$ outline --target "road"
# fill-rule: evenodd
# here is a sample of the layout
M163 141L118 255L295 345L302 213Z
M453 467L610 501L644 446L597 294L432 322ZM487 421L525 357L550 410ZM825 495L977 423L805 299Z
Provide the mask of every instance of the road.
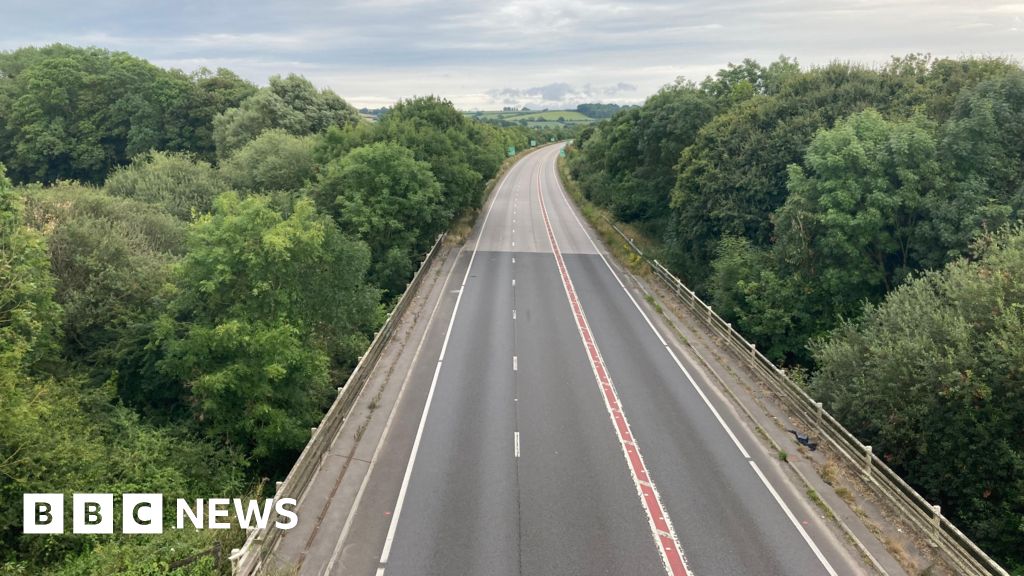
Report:
M523 157L499 184L445 284L446 303L434 314L395 411L394 420L374 456L356 508L348 516L342 534L320 534L328 552L311 554L301 572L400 576L461 575L800 575L864 573L861 567L786 475L775 454L770 454L670 336L659 333L648 306L629 289L561 188L555 169L558 147L548 146Z

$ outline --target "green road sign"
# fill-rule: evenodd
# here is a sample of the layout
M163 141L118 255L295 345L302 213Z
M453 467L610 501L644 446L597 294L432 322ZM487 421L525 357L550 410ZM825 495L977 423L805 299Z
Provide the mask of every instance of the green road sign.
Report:
M531 147L535 147L537 143L536 144L536 140L531 139L530 141L530 145Z
M553 137L550 137L550 142L555 142L555 137L551 136Z
M560 156L564 158L566 155L564 148L559 151Z
M510 158L516 154L516 149L514 146L510 146L509 145L507 154Z

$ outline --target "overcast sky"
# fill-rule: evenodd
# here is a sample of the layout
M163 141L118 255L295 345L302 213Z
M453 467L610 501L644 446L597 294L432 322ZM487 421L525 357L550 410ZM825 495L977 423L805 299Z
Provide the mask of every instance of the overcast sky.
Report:
M340 1L286 0L0 0L0 50L59 42L128 51L162 66L184 69L227 67L262 85L271 74L299 73L359 106L377 107L411 95L438 94L465 109L492 109L511 104L558 108L591 101L637 103L680 75L696 81L730 63L751 57L767 63L782 54L796 58L805 66L841 59L879 65L894 55L923 52L939 56L978 55L1024 57L1024 2L979 0L706 0L656 0L629 2L566 0L510 0L495 2L412 0Z

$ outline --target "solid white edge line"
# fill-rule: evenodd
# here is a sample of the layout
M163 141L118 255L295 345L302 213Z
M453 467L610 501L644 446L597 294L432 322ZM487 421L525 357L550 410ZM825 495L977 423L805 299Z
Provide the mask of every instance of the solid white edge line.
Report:
M731 429L725 422L708 398L683 365L621 280L593 239L581 221L569 200L560 179L557 174L552 174L563 201L598 255L659 340L665 347L677 365L700 396L745 458L750 462L756 472L777 502L796 527L800 534L830 575L836 576L836 572L806 531L801 526L788 506L779 495L751 458ZM550 172L554 173L554 164L549 164Z
M683 373L687 380L699 395L745 459L751 459L750 455L709 399L657 329L646 313L626 287L586 229L568 200L557 174L554 174L555 180L558 188L561 192L560 196L595 251L602 260L624 292L669 354L677 366Z
M414 466L440 372L464 290L467 281L479 247L480 242L484 235L490 215L504 188L505 183L519 164L517 163L504 176L495 191L494 196L486 213L461 285L461 289L457 297L428 393L422 416L420 420L394 511L379 561L380 566L376 572L377 576L383 576L390 553Z
M520 434L517 430L514 433L514 454L515 458L520 458Z
M813 541L800 523L762 472L756 462L751 460L749 463L761 481L771 494L783 510L793 525L798 531L831 576L838 576L836 572Z
M413 370L417 363L444 296L445 290L449 284L455 268L454 263L440 286L441 291L428 319L426 328L415 352L385 425L353 503L331 555L330 560L322 574L328 575L333 572L335 564L340 556L343 544L346 540L376 465L379 459L379 455L388 438L392 425L408 386Z

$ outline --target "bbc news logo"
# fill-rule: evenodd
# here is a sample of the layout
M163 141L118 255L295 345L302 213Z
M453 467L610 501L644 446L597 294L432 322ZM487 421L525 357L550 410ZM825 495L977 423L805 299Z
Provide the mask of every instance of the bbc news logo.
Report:
M268 526L273 517L276 528L287 530L293 528L299 521L294 510L297 502L293 498L255 500L211 498L191 501L182 498L175 501L176 521L173 527L180 530L190 526L196 529L227 529L232 527L232 511L239 527L245 529L262 529ZM71 512L73 534L113 534L116 515L114 495L110 493L83 493L72 495ZM121 496L120 532L124 534L161 534L164 530L163 494L128 493ZM23 494L23 533L28 534L65 534L64 494Z

